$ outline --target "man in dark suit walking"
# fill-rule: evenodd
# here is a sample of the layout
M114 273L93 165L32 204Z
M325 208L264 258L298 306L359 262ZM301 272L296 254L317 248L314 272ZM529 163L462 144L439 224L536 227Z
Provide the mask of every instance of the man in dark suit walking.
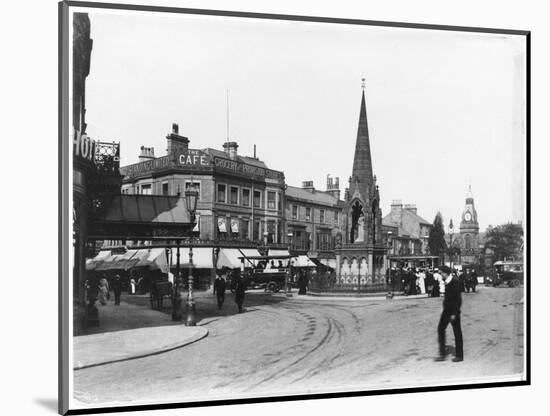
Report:
M113 286L115 297L115 306L120 306L120 302L122 286L122 283L120 275L116 274L114 279Z
M214 284L214 288L213 292L217 295L217 300L218 308L221 310L225 298L226 282L224 278L224 277L219 274L217 274Z
M445 291L443 303L443 308L438 327L439 356L435 361L442 361L446 359L445 346L445 331L450 322L454 331L456 353L453 362L459 362L463 361L463 342L460 318L461 300L461 287L457 277L453 276L449 267L445 266L441 266L439 270L445 283Z
M238 307L239 314L243 312L243 304L246 290L248 282L244 276L239 276L237 278L235 290L235 301Z

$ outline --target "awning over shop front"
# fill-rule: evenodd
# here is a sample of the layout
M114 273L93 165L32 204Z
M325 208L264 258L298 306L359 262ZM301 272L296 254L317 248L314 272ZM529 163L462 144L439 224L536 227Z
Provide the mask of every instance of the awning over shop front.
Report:
M150 249L131 249L122 254L111 254L110 250L101 251L96 257L87 261L86 266L87 270L103 271L112 270L127 270L139 267L146 267L152 270L159 269L166 273L167 269L167 262L164 248L152 248Z
M101 250L94 258L86 260L86 270L94 270L104 259L109 257L110 255L111 257L111 250Z
M251 249L245 248L247 249L239 249L240 254L241 253L239 257L246 257L244 260L245 267L256 267L257 265L257 260L252 260L247 258L250 257L256 257L261 255L257 249Z
M315 264L308 256L304 255L299 255L299 256L292 258L292 266L295 267L313 267L317 266Z
M336 259L320 259L321 264L322 264L335 270L336 270Z
M217 267L221 268L225 267L233 269L240 268L241 266L241 261L240 257L246 256L246 254L243 254L241 249L229 248L221 248L218 258ZM248 254L251 255L258 255L259 253L255 250L256 254Z
M116 269L115 264L122 258L123 254L114 254L116 255L111 255L101 260L94 270L97 271L101 271L112 270Z
M131 268L133 264L137 262L132 262L132 260L137 254L139 250L128 250L127 252L119 256L118 257L115 263L110 266L111 269L123 270L127 270Z
M197 248L193 248L193 267L201 269L204 268L208 269L213 267L212 253L213 247L199 247ZM184 265L188 265L189 261L189 247L180 247L180 266ZM176 266L177 256L177 248L172 248L172 256L171 265L173 269Z
M321 259L317 258L313 258L312 261L318 266L323 267L327 267L335 270L336 268L336 259L327 259L325 258Z
M273 249L269 249L269 256L290 256L290 254L288 250Z

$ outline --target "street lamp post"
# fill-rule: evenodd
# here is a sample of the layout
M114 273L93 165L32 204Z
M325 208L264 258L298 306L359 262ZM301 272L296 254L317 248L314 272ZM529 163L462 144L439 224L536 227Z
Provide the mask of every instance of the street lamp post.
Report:
M177 247L176 254L176 273L173 286L173 292L174 290L172 305L172 321L179 321L182 319L181 302L181 288L180 265L180 240L176 240Z
M198 191L192 186L191 188L185 191L185 201L190 217L190 221L193 225L189 242L189 268L188 289L188 293L186 305L187 313L185 324L187 326L195 326L196 324L194 312L195 312L195 302L193 292L194 279L192 274L193 266L192 236L195 220L195 215L198 197Z
M289 281L292 270L291 259L289 257L288 270L285 280L285 292L287 297L291 297L292 295L290 292ZM291 250L293 233L289 231L288 236L288 248L289 256Z

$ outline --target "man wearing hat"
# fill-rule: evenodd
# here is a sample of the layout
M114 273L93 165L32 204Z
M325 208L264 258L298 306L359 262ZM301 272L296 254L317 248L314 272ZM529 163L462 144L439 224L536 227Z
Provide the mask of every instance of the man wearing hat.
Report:
M463 361L463 343L460 319L461 297L461 290L459 280L451 274L451 269L446 266L441 266L439 271L445 284L445 290L443 304L443 308L438 327L439 357L435 361L444 361L446 357L445 350L445 331L450 322L453 329L455 340L455 356L452 361L457 362Z

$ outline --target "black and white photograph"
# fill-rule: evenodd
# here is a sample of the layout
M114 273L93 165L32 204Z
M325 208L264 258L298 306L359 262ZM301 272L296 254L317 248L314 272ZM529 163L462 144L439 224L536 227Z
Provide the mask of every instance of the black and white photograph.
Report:
M61 114L62 195L61 287L62 357L60 410L86 412L108 408L137 409L159 405L188 406L411 392L470 387L529 385L529 105L529 30L471 28L265 14L81 5L69 2L60 4L62 80Z

